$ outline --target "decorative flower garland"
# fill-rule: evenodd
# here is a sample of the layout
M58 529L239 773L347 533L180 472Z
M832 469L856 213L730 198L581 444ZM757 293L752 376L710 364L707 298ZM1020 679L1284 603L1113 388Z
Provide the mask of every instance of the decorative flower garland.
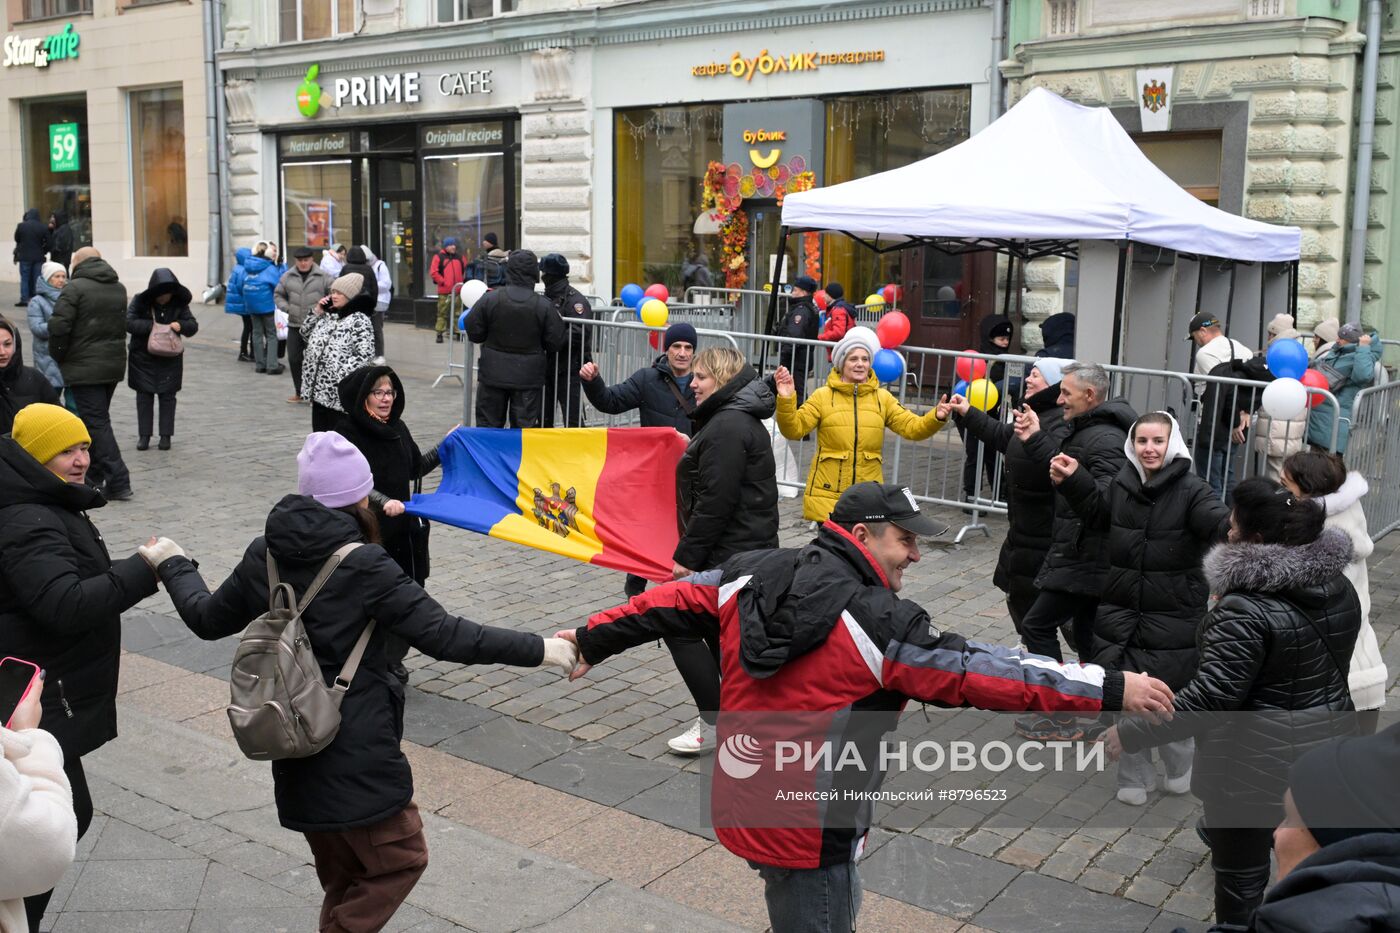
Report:
M810 190L816 185L815 173L806 169L802 156L797 156L784 165L776 165L766 169L755 168L747 174L737 162L726 166L720 162L710 162L703 180L701 206L720 226L726 288L743 288L748 282L747 250L749 230L748 217L741 207L744 198L773 196L780 207L787 193ZM804 273L820 281L820 234L808 233L803 235Z
M725 283L727 288L742 289L748 282L748 270L747 247L749 232L749 221L746 213L741 209L736 209L729 216L720 231L723 257L722 264L725 275Z

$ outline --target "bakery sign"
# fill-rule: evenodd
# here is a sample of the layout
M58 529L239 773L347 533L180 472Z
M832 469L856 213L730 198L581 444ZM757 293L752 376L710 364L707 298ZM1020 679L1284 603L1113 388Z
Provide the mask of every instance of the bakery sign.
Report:
M710 77L729 76L750 82L756 74L767 76L785 72L804 72L818 70L823 67L842 65L855 65L884 62L886 58L885 50L821 52L795 52L774 54L764 48L755 56L746 56L736 51L729 61L718 61L693 65L690 70L693 77Z
M73 24L69 23L62 31L44 37L26 38L13 33L5 37L3 68L27 65L37 68L46 68L51 61L79 58L80 36L75 32Z

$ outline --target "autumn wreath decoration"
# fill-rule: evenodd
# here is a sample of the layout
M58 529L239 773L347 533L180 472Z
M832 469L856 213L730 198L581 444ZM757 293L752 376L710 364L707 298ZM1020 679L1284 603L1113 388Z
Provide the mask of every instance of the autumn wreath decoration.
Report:
M780 206L788 192L808 190L816 186L815 174L807 169L803 157L796 156L788 162L764 169L756 167L747 173L737 162L727 166L717 161L709 163L703 182L701 208L709 213L719 225L726 287L740 289L748 283L747 249L749 233L749 220L741 205L747 197L773 197ZM820 280L820 236L814 232L803 235L804 273Z

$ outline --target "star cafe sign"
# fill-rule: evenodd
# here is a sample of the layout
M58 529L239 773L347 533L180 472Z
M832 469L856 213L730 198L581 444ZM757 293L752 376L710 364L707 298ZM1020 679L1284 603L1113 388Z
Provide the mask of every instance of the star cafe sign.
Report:
M322 107L364 107L391 104L417 104L421 102L421 73L415 72L333 78L330 91L323 91L318 81L319 65L311 65L295 96L297 108L304 117L313 118ZM440 96L447 97L492 93L492 69L441 74L435 82Z
M38 68L46 68L51 60L77 59L80 37L74 30L73 24L69 23L62 31L45 37L28 39L12 33L5 38L3 66L7 68L22 65L28 65Z
M691 75L698 77L713 77L727 75L750 82L756 73L767 76L783 72L800 72L817 70L824 66L866 64L886 61L885 51L881 49L866 51L846 51L826 53L816 52L801 52L774 55L764 48L757 56L747 57L736 51L728 62L712 62L691 66Z

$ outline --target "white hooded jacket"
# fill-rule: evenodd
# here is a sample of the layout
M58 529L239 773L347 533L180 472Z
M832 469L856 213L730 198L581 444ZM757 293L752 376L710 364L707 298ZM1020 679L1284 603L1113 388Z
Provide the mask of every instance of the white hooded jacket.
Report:
M1360 601L1362 619L1350 665L1349 686L1356 710L1381 709L1384 705L1388 675L1369 616L1370 605L1369 580L1366 560L1375 548L1369 534L1361 500L1369 492L1369 485L1361 472L1349 472L1342 486L1319 500L1326 510L1326 527L1338 529L1346 533L1353 543L1354 559L1344 568L1344 574L1353 585Z
M22 898L50 890L57 885L74 859L77 831L69 780L63 771L63 753L54 737L41 729L13 731L0 727L0 858L0 933L28 933L28 924Z

